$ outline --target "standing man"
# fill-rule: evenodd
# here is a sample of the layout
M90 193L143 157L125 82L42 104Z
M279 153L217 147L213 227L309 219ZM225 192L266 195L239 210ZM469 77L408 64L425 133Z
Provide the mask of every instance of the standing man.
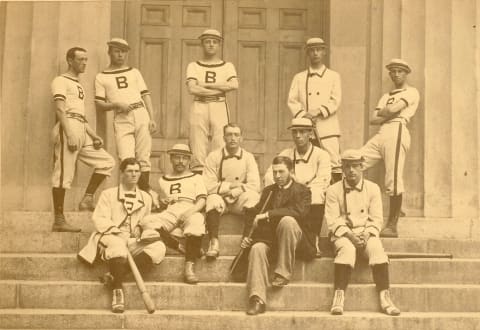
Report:
M150 156L152 145L151 135L156 131L156 124L153 118L153 107L149 91L140 72L135 68L127 67L127 55L130 48L125 40L118 38L114 38L107 42L110 65L103 71L97 74L95 81L95 103L98 109L105 111L115 110L114 127L118 155L121 160L132 157L138 159L141 165L141 175L137 186L152 195L154 206L158 206L158 198L149 185L149 177L151 169Z
M214 259L218 257L220 248L218 238L219 224L221 215L230 212L235 214L244 215L243 208L251 208L258 202L260 189L260 181L258 167L254 157L251 153L241 148L242 138L242 133L241 129L237 124L229 123L223 127L223 138L225 143L224 147L211 152L206 159L203 176L207 188L208 194L206 206L206 224L210 239L209 249L206 254L207 258Z
M54 209L54 223L51 231L62 232L77 232L81 230L68 224L63 213L65 190L70 189L75 173L77 160L81 161L94 169L83 198L79 205L81 211L94 209L93 194L106 177L110 175L115 164L114 160L102 147L103 141L88 124L85 115L85 92L79 81L79 74L85 72L88 57L85 49L75 46L67 51L66 58L68 65L68 71L55 78L51 85L51 89L55 106L55 110L57 121L53 131L55 160L54 169L52 177L52 190Z
M378 185L363 178L363 164L364 160L360 151L354 150L346 150L342 155L342 163L345 179L332 185L327 189L325 209L325 217L335 249L334 270L334 286L335 292L331 309L331 313L335 315L343 314L345 291L349 282L351 271L355 265L357 253L366 256L372 269L373 276L379 296L381 309L384 313L395 316L400 314L399 310L393 303L390 297L388 265L389 261L379 238L379 234L383 222L381 193Z
M310 63L310 65L308 69L297 74L293 78L288 97L288 106L294 118L300 118L304 117L312 119L316 126L316 137L314 141L319 141L320 147L326 150L329 154L331 159L332 173L332 181L335 182L342 179L339 141L340 133L337 111L341 101L341 86L340 77L338 73L327 68L324 63L325 59L327 46L321 38L312 38L307 40L306 45L306 50Z
M400 59L392 59L386 66L395 88L381 97L373 113L373 117L370 122L373 125L381 125L379 131L361 148L362 154L365 158L365 168L367 169L375 165L379 160L383 159L385 168L385 180L386 192L390 197L389 215L387 224L380 234L381 237L398 237L397 227L402 205L402 196L404 191L403 172L406 155L410 146L410 134L406 126L415 113L418 106L420 97L417 89L407 84L407 75L412 71L408 63Z
M207 193L205 187L202 177L191 172L189 166L192 155L189 147L184 144L176 144L167 152L170 156L173 172L164 176L159 179L161 203L168 208L159 214L153 214L143 219L142 224L149 229L154 229L158 231L169 233L178 227L182 229L183 234L186 238L184 278L186 283L194 284L199 281L194 271L194 263L200 256L202 237L205 233L205 229L204 218L201 212L205 206L205 202Z
M266 311L266 294L268 282L269 257L276 254L277 258L274 270L274 278L272 282L272 286L280 288L288 284L292 276L296 252L301 245L301 241L308 235L305 220L308 215L311 203L311 192L307 187L294 181L292 177L293 171L293 165L290 157L278 156L273 159L272 168L275 184L268 186L263 191L259 203L248 211L249 220L246 224L241 245L243 249L251 246L249 253L247 280L247 287L249 299L248 315L255 315ZM265 208L265 213L259 213L267 200L268 196L271 196ZM254 231L251 238L247 237L253 225Z
M150 269L153 263L158 264L164 259L166 248L163 242L159 240L153 241L141 241L143 229L140 224L142 218L149 214L151 209L151 198L149 194L139 189L137 185L140 175L140 164L135 158L125 158L120 165L120 185L103 191L101 195L92 217L96 231L91 236L88 243L79 253L80 258L91 265L98 256L107 263L110 272L104 275L105 284L112 290L112 312L117 313L123 313L125 304L122 286L123 280L128 268L127 261L127 250L131 253L139 270L144 272Z
M232 63L223 61L218 55L219 48L223 39L219 31L212 29L207 29L199 37L203 51L203 56L202 60L189 63L186 72L186 81L188 92L194 96L194 100L191 107L190 120L190 142L195 160L192 169L196 172L200 174L202 173L208 150L209 138L211 141L211 151L223 146L222 135L222 129L230 121L227 103L226 102L226 93L238 89L238 80L234 65Z
M309 214L305 220L305 225L309 234L306 238L308 255L305 258L313 258L317 252L320 256L320 250L316 239L320 234L324 214L325 194L331 179L331 167L329 154L325 151L314 145L310 142L314 128L310 119L306 118L293 118L290 128L295 147L284 150L278 155L288 157L293 160L293 173L296 181L307 186L311 190L312 198L312 203ZM265 175L265 186L274 183L272 170L271 166Z

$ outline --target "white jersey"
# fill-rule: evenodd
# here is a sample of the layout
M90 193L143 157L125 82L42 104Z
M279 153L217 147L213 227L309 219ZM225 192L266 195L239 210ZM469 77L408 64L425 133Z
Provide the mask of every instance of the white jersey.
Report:
M149 92L141 74L136 68L129 67L128 68L110 71L104 71L97 74L95 81L95 100L114 102L120 102L137 105L137 107L144 107L142 96L150 93Z
M380 99L378 103L374 113L374 117L376 117L379 110L383 109L388 105L393 104L400 101L405 102L406 107L397 113L397 116L386 122L400 122L404 119L407 124L415 113L419 103L419 93L417 89L410 86L408 86L402 89L395 89L389 92L384 94Z
M234 66L232 63L223 61L218 64L205 64L197 61L195 62L191 62L187 67L186 74L186 78L187 82L191 80L195 80L201 83L225 83L237 77L236 71Z
M194 173L190 173L183 176L177 177L166 175L160 178L159 181L161 196L165 196L177 201L185 201L194 202L200 198L206 198L207 193L202 177Z
M52 82L51 87L51 91L53 96L53 100L63 100L65 103L65 109L66 113L75 113L84 116L85 114L85 108L84 104L85 94L84 90L82 86L77 79L62 75L56 77Z

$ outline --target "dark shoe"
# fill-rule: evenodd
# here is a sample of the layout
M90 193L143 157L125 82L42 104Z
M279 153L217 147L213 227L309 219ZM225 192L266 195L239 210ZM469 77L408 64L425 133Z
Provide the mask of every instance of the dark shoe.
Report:
M249 301L249 305L248 309L246 313L249 315L256 315L262 313L264 313L266 309L266 304L261 301L257 296L252 296Z
M275 274L275 276L271 284L272 284L273 287L283 287L289 284L289 280L278 274Z
M112 312L117 313L123 313L125 304L124 298L124 294L122 289L114 289L112 292Z
M62 214L55 214L54 221L52 228L52 232L80 232L81 230L82 229L69 225L66 221L65 216Z
M113 283L114 279L113 275L109 272L105 273L99 277L100 283L104 284L104 286L108 289L113 290Z
M219 246L219 242L218 238L213 238L210 240L208 252L207 250L206 255L207 260L215 260L219 255L219 251L220 247Z
M185 282L189 284L195 284L199 282L199 280L196 275L194 271L194 263L190 261L186 261L185 263L184 276Z
M95 208L93 195L85 194L78 206L79 211L94 211Z
M389 238L398 238L398 233L396 227L385 227L380 233L380 237Z

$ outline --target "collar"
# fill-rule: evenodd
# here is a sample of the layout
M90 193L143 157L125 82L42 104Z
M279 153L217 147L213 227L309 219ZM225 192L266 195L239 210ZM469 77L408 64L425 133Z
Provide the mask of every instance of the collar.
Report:
M65 74L62 74L61 77L74 81L78 83L79 82L78 78L72 77Z
M308 163L313 152L314 148L313 144L311 142L310 145L305 154L301 157L298 152L296 147L295 149L294 147L294 164L297 164L302 162L304 163Z
M308 77L318 76L318 77L322 78L327 68L326 67L323 63L322 66L318 69L314 69L311 67L308 68L308 72L307 73Z
M239 148L237 152L234 154L233 155L229 154L225 147L224 149L223 147L222 152L222 158L225 160L231 158L235 158L239 160L243 157L243 149L241 148Z
M118 201L121 201L126 212L130 214L144 207L145 205L142 194L139 188L135 186L135 192L134 190L135 195L134 204L130 212L128 212L125 203L126 201L125 194L132 193L131 191L126 192L122 184L121 183L118 187L117 196Z
M343 186L346 194L354 190L361 192L363 189L364 181L363 177L358 184L354 187L352 187L347 183L345 179L343 181Z
M393 90L389 92L389 95L394 95L399 93L402 92L406 91L408 86L406 85L405 84L404 88L397 89L393 89Z
M281 187L277 185L278 189L281 190L285 190L289 189L292 185L294 181L292 177L290 181L287 185L286 185L282 187Z

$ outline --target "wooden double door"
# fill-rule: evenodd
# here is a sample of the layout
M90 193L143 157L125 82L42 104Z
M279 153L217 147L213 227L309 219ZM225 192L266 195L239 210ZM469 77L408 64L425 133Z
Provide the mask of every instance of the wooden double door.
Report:
M320 36L328 40L328 0L225 0L151 1L126 1L125 6L125 34L132 48L129 59L131 64L140 68L152 94L156 121L160 129L154 136L152 159L154 178L168 168L169 162L165 152L173 143L188 142L189 128L189 113L192 97L188 94L185 83L185 71L188 63L200 59L202 54L198 37L204 29L211 28L219 30L224 36L221 52L224 60L232 62L236 68L240 83L238 91L229 93L228 98L231 120L240 124L244 133L244 147L256 156L261 173L265 170L274 155L290 144L289 126L291 115L286 105L289 86L293 75L306 67L304 41L311 36Z

